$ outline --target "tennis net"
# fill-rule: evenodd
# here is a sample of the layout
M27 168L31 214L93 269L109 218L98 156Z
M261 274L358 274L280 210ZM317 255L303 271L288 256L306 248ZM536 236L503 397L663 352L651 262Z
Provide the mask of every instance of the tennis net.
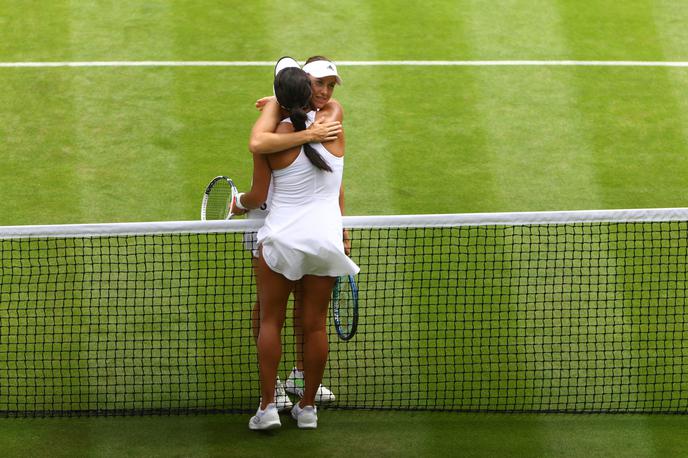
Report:
M331 330L329 360L323 383L336 394L331 408L434 410L474 412L593 412L688 413L688 329L686 325L686 291L688 283L688 209L635 210L370 217L346 217L353 243L352 257L361 267L358 281L360 316L357 335L344 342ZM251 331L251 307L256 295L250 259L243 236L257 229L254 221L225 221L6 227L0 228L0 416L173 414L252 411L258 403L259 387L256 353ZM289 317L285 328L281 377L285 378L294 364L294 340Z

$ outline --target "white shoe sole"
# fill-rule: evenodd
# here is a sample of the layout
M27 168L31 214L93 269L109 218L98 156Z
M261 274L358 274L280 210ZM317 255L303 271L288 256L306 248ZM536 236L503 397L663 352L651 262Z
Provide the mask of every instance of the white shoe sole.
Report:
M262 415L259 407L256 415L252 416L248 425L250 430L269 430L279 428L281 427L281 423L279 415L274 403L270 403Z
M297 425L299 429L316 429L318 420L317 413L314 415L304 415L302 409L300 409L295 405L291 412L291 416L297 421Z
M281 423L279 420L277 421L266 423L253 423L253 417L249 423L249 429L252 430L268 430L277 429L281 427Z
M317 418L315 421L309 422L297 420L297 425L299 429L317 429Z

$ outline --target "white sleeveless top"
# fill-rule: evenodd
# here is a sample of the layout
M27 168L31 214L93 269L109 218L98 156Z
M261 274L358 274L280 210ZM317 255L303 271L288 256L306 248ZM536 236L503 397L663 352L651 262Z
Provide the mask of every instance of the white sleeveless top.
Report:
M344 252L342 232L342 219L339 204L339 194L343 171L343 158L334 156L319 143L312 143L314 147L333 170L332 172L323 171L314 166L306 156L302 147L299 154L292 164L280 170L273 170L269 212L264 225L258 232L257 238L262 250L263 257L270 268L291 280L297 280L306 275L328 276L333 277L358 273L360 269ZM314 118L314 112L310 112L308 125Z

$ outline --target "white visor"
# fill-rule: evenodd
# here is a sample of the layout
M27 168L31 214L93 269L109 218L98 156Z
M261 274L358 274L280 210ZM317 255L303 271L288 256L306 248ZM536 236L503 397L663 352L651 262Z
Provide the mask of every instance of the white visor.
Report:
M274 74L276 76L282 70L286 68L300 68L300 66L296 60L290 57L286 56L279 59L276 64Z
M300 68L300 66L296 60L287 56L282 57L276 62L275 67L274 76L276 77L281 70L288 68ZM273 85L273 95L275 95L274 84Z
M342 85L342 80L338 74L336 66L334 63L326 60L318 60L307 64L302 69L307 73L316 78L322 78L330 76L335 76L337 84Z

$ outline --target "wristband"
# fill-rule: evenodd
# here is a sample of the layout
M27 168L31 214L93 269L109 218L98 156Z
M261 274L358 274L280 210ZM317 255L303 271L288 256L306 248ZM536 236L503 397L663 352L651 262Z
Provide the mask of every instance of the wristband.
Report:
M241 202L241 197L246 193L240 193L236 195L235 203L236 207L240 209L245 211L248 210Z

